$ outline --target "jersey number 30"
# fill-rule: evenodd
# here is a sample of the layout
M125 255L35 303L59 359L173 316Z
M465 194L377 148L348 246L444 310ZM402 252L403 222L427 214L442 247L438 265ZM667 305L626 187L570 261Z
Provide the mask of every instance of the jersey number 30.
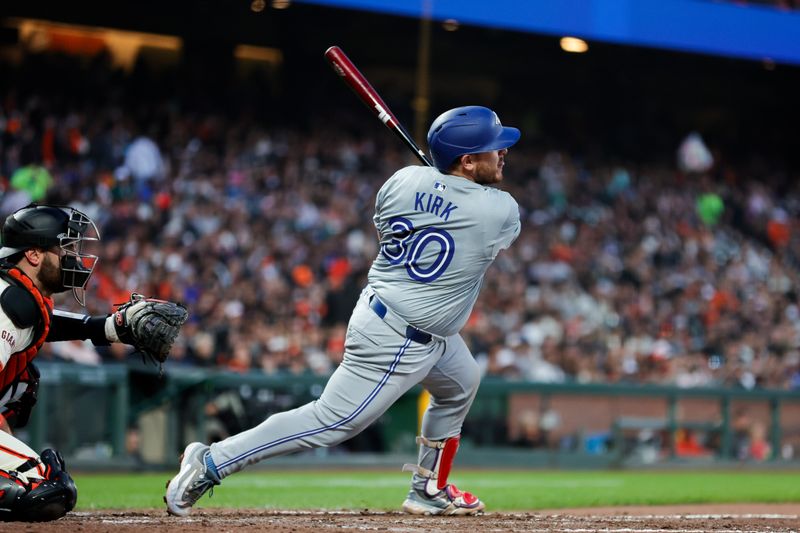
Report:
M443 229L432 227L416 232L412 222L404 217L395 217L389 221L392 232L392 238L391 242L381 245L381 254L393 265L403 264L408 274L412 279L425 283L430 283L439 278L449 266L455 251L455 243L450 233ZM438 248L438 252L432 260L426 258L426 265L421 264L420 260L429 246L434 246ZM436 248L430 251L436 254Z

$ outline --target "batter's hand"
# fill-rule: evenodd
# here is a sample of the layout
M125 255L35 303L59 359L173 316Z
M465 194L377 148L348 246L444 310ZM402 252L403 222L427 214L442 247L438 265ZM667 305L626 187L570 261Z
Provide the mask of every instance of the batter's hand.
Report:
M120 341L133 346L151 361L158 366L166 360L182 325L186 322L188 315L186 307L181 304L157 299L147 298L140 294L132 293L130 301L120 306L113 317L115 329Z

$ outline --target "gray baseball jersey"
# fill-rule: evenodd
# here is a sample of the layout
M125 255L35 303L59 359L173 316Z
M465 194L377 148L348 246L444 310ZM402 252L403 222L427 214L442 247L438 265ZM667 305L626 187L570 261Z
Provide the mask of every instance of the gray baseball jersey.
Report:
M294 410L273 415L258 426L211 445L211 457L222 478L263 459L304 449L335 445L361 432L413 386L420 383L431 395L431 402L422 420L422 434L435 441L458 435L481 381L479 368L458 331L468 318L477 297L485 271L500 250L509 246L521 231L518 207L510 194L473 183L465 178L445 175L432 168L412 167L401 169L383 185L376 198L375 223L380 235L381 249L369 273L369 284L362 292L348 325L343 361L331 377L319 399Z
M500 250L508 247L520 233L519 209L516 201L506 192L480 185L461 177L442 174L434 168L414 166L402 169L389 179L377 194L374 222L380 236L381 250L369 273L369 283L383 301L388 303L396 313L418 328L440 336L448 336L459 332L467 320L479 293L485 272Z

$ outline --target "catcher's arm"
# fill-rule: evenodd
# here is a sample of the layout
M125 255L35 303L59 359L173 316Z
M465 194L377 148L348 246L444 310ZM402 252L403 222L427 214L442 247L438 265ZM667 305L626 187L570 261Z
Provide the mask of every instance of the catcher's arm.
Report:
M146 298L139 294L133 293L130 301L120 305L117 311L109 316L90 316L58 310L54 311L50 331L46 340L50 342L68 340L78 340L89 339L97 346L106 346L113 342L120 342L131 345L145 356L158 365L166 360L172 345L188 315L186 308L182 305L166 301Z
M51 322L50 330L46 339L47 342L53 342L69 340L91 340L95 346L106 346L110 344L110 340L106 337L105 325L109 315L97 316L91 316L59 310L54 310Z

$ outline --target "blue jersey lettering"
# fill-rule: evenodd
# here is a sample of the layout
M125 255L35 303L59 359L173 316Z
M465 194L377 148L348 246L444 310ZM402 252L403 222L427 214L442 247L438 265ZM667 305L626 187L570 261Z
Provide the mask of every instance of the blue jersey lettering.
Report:
M425 192L416 192L415 201L415 210L419 211L423 211L425 210L423 206L423 200L425 196Z
M445 200L441 197L437 195L434 200L430 210L430 212L438 216L439 216L439 209L442 205L444 201Z
M449 216L451 212L458 207L451 202L448 202L447 206L444 209L439 216L445 221L449 220Z
M448 201L446 206L444 206L445 199L438 195L422 192L415 192L414 209L417 211L428 212L437 216L443 220L448 221L450 215L458 206Z

